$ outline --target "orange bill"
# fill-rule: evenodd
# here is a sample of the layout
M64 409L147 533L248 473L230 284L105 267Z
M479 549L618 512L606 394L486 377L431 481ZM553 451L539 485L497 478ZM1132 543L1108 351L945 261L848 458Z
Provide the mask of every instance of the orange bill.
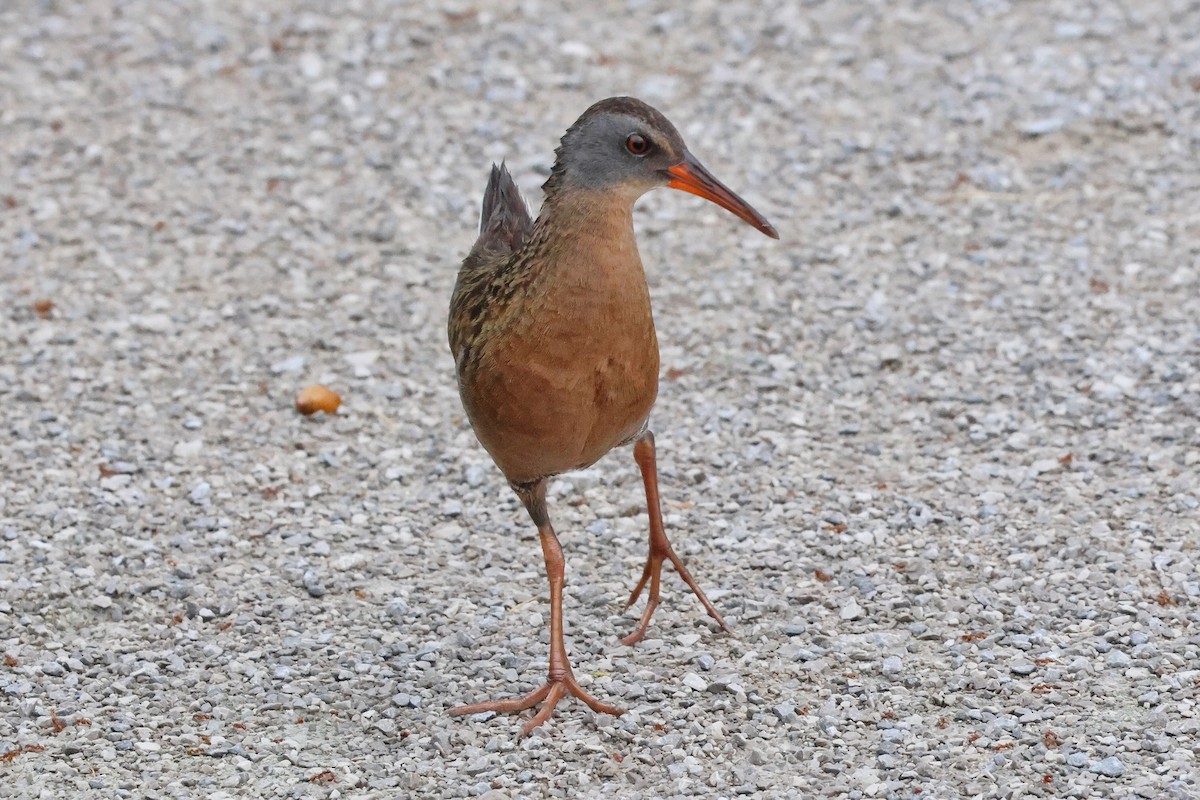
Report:
M691 193L706 199L726 209L770 237L778 239L779 235L770 223L747 203L718 180L690 153L685 153L684 160L679 164L666 170L671 177L668 187Z

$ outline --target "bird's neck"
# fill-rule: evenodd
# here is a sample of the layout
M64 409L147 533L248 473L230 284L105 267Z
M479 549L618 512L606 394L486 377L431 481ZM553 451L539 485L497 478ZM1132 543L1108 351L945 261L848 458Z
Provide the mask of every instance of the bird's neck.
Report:
M632 206L637 197L621 197L615 193L580 190L546 197L522 263L525 288L523 295L524 318L544 336L552 319L564 322L571 333L562 341L579 343L572 337L618 335L631 336L656 353L649 290L634 236Z
M535 224L533 237L542 253L551 257L549 261L581 264L595 263L597 259L640 265L632 221L632 209L636 198L618 192L575 189L569 191L552 193L547 196Z

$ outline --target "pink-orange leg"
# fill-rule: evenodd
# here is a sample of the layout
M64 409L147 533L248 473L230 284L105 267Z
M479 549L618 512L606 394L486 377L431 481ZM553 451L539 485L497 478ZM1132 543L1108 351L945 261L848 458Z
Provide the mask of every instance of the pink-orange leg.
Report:
M548 679L544 685L521 698L477 703L454 708L449 713L453 716L468 715L490 711L498 713L516 713L542 703L538 713L522 728L521 735L525 736L550 718L558 702L568 695L578 698L598 713L621 715L624 711L594 699L578 683L573 674L565 647L562 610L564 578L564 559L559 541L550 524L545 505L545 480L533 484L515 487L538 527L550 588L551 619L550 624L550 659Z
M655 440L652 432L647 430L637 440L634 447L634 456L641 472L645 488L649 520L649 553L641 578L632 592L626 607L631 607L649 582L649 593L646 607L634 631L621 640L623 645L631 645L641 640L647 632L654 612L660 601L661 571L665 560L669 560L700 601L708 613L725 632L729 629L722 617L697 584L682 561L673 551L663 526L658 488Z

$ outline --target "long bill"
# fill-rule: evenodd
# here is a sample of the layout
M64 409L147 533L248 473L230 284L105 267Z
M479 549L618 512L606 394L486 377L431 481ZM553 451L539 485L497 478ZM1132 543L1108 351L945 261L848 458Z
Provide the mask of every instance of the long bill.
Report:
M702 197L726 209L767 235L775 239L780 238L772 225L745 201L723 184L714 176L689 152L685 152L684 160L679 164L666 170L671 179L666 186Z

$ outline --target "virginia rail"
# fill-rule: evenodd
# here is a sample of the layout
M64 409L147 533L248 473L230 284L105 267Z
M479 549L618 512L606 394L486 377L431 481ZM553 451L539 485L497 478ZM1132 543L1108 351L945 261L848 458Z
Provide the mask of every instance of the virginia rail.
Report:
M550 656L548 682L523 698L473 704L452 709L451 715L521 711L546 701L522 731L523 736L548 719L560 699L573 694L597 712L619 715L621 710L593 699L577 684L565 649L562 618L564 560L546 508L546 485L552 476L590 466L615 447L630 443L644 483L649 517L649 553L642 575L627 603L631 606L649 583L648 603L635 630L622 640L627 646L643 638L659 601L662 565L668 559L722 629L727 625L671 547L663 527L658 492L654 437L647 420L658 391L659 355L647 283L635 241L631 210L639 196L662 185L695 194L722 206L772 238L779 237L768 221L719 181L687 149L678 131L664 115L639 100L620 96L596 102L567 130L558 147L539 216L534 222L505 166L493 167L483 200L480 235L461 266L451 301L448 330L462 402L475 433L524 504L538 530L550 586Z

